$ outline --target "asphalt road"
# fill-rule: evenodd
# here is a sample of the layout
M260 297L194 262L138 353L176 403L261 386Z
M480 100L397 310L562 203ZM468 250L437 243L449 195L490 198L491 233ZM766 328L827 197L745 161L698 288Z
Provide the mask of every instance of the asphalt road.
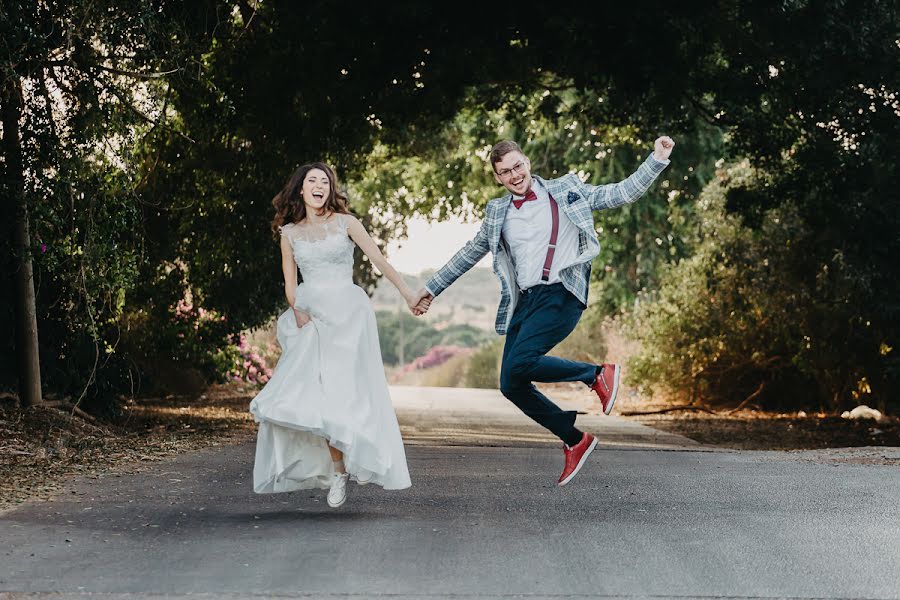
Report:
M563 453L513 412L504 415L500 402L472 415L471 432L483 431L486 438L440 439L465 426L464 420L448 421L453 398L447 398L440 410L395 398L404 428L413 488L389 493L373 486L352 486L346 506L329 509L322 490L262 496L251 493L253 442L213 448L154 464L144 473L72 481L69 491L50 502L28 504L0 517L0 598L252 598L272 597L333 598L900 598L900 453L895 449L798 453L718 451L613 418L585 418L604 440L572 485L556 488ZM494 436L497 426L510 433Z

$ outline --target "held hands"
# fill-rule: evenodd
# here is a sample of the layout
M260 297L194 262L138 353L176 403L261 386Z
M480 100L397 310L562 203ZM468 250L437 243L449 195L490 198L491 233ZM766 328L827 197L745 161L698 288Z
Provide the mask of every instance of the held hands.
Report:
M309 314L299 310L293 307L293 310L298 328L302 328L303 327L310 322L311 318Z
M655 140L655 145L653 154L656 159L661 161L669 159L669 157L675 144L674 140L667 136L661 136Z
M424 288L417 292L410 294L406 299L409 307L413 315L418 316L424 315L428 310L433 299L433 296Z

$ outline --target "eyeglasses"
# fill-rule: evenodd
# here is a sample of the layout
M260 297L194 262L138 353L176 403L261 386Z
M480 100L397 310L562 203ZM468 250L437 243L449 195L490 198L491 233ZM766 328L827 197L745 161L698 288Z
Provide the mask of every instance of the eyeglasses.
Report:
M525 163L520 161L514 165L509 169L504 169L496 173L502 179L508 179L511 175L516 174L520 174L524 172L525 168Z

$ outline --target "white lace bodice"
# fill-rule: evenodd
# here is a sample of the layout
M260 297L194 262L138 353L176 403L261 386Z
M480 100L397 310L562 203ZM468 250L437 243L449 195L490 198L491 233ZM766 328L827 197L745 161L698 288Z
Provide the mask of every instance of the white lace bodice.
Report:
M354 243L347 234L348 221L345 215L335 214L324 224L294 223L281 227L281 235L289 239L293 250L293 255L302 275L304 283L312 284L323 283L352 283Z

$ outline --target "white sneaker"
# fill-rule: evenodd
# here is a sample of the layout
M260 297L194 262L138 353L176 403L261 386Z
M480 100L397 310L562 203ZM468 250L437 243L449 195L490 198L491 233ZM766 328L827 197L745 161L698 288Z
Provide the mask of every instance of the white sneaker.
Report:
M335 508L340 507L346 501L347 493L347 483L349 476L347 473L335 474L335 475L327 496L327 502L330 507Z

